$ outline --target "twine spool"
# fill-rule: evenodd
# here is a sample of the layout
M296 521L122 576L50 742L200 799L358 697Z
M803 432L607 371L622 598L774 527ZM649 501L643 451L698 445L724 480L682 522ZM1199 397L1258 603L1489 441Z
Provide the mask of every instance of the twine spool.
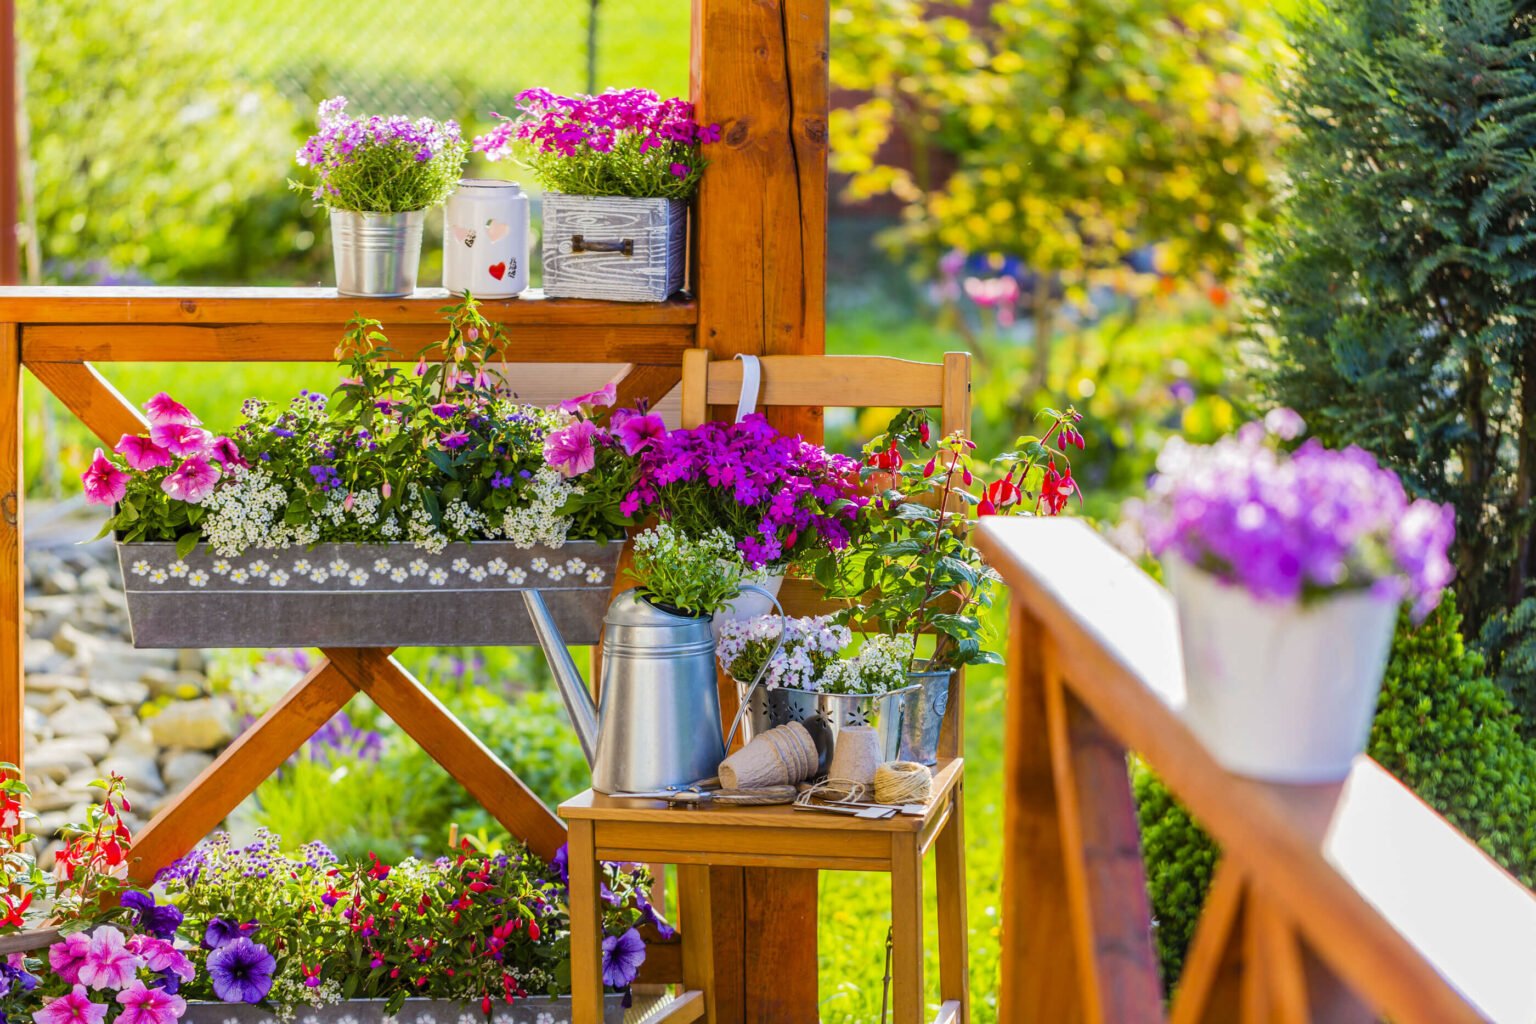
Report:
M878 732L874 728L866 726L854 726L841 729L838 734L825 785L822 792L837 799L856 800L868 794L874 782L876 770L880 763L882 746Z
M742 748L725 759L719 766L719 776L722 786L727 789L761 789L798 783L814 776L818 763L814 740L802 724L792 722L760 734Z
M873 782L876 803L892 805L915 803L927 803L932 793L932 780L930 770L927 766L914 762L893 761L879 765L875 770Z

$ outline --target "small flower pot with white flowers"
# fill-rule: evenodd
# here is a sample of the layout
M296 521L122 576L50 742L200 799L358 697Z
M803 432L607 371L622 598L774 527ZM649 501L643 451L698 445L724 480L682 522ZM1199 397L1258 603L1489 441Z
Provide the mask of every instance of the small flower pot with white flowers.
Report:
M134 643L142 647L492 645L536 642L520 593L536 587L572 642L592 643L611 590L627 521L617 509L634 463L606 421L612 388L545 409L520 403L485 364L505 343L501 328L484 320L469 297L451 312L440 361L392 367L380 323L354 319L341 345L348 372L333 396L305 391L284 406L249 400L241 424L224 436L207 431L189 409L162 393L146 404L151 431L122 439L111 456L99 450L83 479L87 500L116 507L104 531L116 532Z
M1419 617L1431 610L1454 573L1446 554L1455 530L1450 507L1409 500L1396 475L1358 447L1335 452L1312 440L1289 452L1281 444L1300 435L1300 418L1283 409L1232 437L1206 447L1173 440L1161 455L1142 518L1149 546L1163 561L1165 580L1177 603L1187 689L1186 720L1219 762L1236 773L1282 783L1321 783L1343 779L1367 740L1400 606L1408 598Z
M543 286L546 296L660 302L684 286L688 202L697 187L703 165L699 147L719 138L719 127L695 124L691 103L676 98L663 101L648 89L611 90L599 96L560 96L535 88L518 96L519 117L503 120L489 133L475 140L474 147L495 160L516 152L543 186Z

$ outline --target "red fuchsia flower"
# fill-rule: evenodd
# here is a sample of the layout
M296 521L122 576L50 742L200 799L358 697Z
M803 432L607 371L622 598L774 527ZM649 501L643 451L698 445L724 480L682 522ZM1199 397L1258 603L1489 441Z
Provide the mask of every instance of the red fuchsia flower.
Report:
M586 414L594 409L611 407L616 402L616 383L610 382L601 388L593 392L571 398L560 402L558 407L561 411L573 414L579 412Z
M186 1003L181 997L163 990L149 988L136 978L130 985L118 994L117 1001L124 1007L116 1019L116 1024L174 1024L185 1013Z
M105 455L101 448L97 448L92 462L81 478L86 499L91 504L111 505L121 500L125 496L129 476Z
M225 436L219 436L214 439L211 446L211 454L227 471L232 465L244 469L249 469L249 463L242 455L237 445L229 438Z
M391 869L389 865L382 863L375 853L370 852L369 856L371 861L371 865L367 872L368 876L377 880L382 880L388 877Z
M192 426L200 425L200 420L185 406L171 398L167 393L161 391L144 404L151 426L174 424L182 424Z
M625 452L632 455L652 446L666 434L666 425L659 415L633 415L626 418L618 426L618 434Z
M79 982L89 988L119 990L135 979L136 973L143 965L143 961L127 949L123 933L112 926L102 925L91 934L90 943L78 972Z
M1053 459L1049 464L1041 484L1040 504L1047 515L1055 516L1063 511L1070 497L1076 490L1076 484L1072 477L1070 464L1059 473Z
M923 478L931 478L936 470L936 455L934 458L930 459L923 469Z
M199 427L178 423L168 423L154 426L151 430L151 437L154 442L179 457L207 455L211 445L213 435Z
M590 421L584 420L551 433L545 441L545 461L567 478L576 477L591 470L595 466L597 426Z
M887 450L870 455L866 460L866 465L888 472L894 472L900 470L904 464L904 460L893 440Z
M124 434L113 450L123 457L131 469L138 471L147 471L152 469L171 465L174 459L171 453L145 436Z
M918 431L920 440L923 445L927 445L930 441L931 435L931 431L929 423L926 418L919 423Z
M321 965L317 964L312 967L308 965L301 964L301 971L305 985L312 988L317 987L322 984L322 980L320 976L321 970Z
M0 925L11 925L19 928L25 925L25 912L32 902L32 892L23 893L19 899L10 893L0 894L0 906L3 906L3 917L0 917Z
M1022 498L1022 493L1012 480L1011 472L1003 478L990 484L984 489L982 499L976 508L979 516L993 515L1017 503Z
M42 1009L31 1016L35 1024L103 1024L107 1010L107 1005L91 1002L83 986L76 984L72 991L45 1004Z
M22 806L21 801L14 793L0 793L0 830L13 834L20 829Z
M221 474L217 466L200 457L193 457L185 460L180 467L161 482L161 489L172 498L194 504L202 502L213 492Z

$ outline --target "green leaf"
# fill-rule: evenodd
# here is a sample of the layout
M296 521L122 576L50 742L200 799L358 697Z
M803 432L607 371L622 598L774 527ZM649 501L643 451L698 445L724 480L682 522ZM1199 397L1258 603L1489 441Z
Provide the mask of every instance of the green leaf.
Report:
M885 544L876 549L876 554L885 557L898 557L909 555L921 554L924 549L919 542L911 540L903 540Z
M194 531L178 538L176 544L176 551L178 558L186 558L196 547L202 538L201 531Z

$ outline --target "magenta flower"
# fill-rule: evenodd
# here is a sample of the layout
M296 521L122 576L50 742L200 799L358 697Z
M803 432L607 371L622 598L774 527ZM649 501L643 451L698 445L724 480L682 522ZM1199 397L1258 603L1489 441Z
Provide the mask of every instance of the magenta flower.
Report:
M592 469L595 464L597 427L589 421L584 420L550 434L546 440L545 457L547 463L568 478L578 476Z
M441 402L431 406L432 412L440 418L445 420L450 418L457 412L459 408L456 404L445 402Z
M115 448L115 452L123 457L131 469L138 471L145 471L170 465L174 460L170 452L145 436L124 434Z
M37 1012L31 1016L35 1024L103 1024L107 1010L107 1005L91 1002L83 986L76 984L71 992L48 1002Z
M219 479L220 472L217 466L200 457L195 456L185 460L180 467L161 482L162 490L172 498L194 504L200 503L212 493Z
M176 423L169 423L152 427L151 434L154 443L163 447L178 457L206 455L209 451L213 435L199 427Z
M168 973L176 975L183 981L191 981L195 975L195 969L188 958L169 940L143 934L137 934L127 939L127 949L140 958L149 970L163 974Z
M617 431L625 452L629 454L635 454L653 445L666 434L666 426L661 417L654 414L628 416L619 425Z
M454 431L442 434L439 439L444 448L450 450L457 450L463 448L469 444L470 438L466 431Z
M151 989L136 979L130 985L118 994L117 1000L123 1007L114 1024L172 1024L182 1016L186 1009L185 999L160 989Z
M688 165L678 162L673 162L668 169L673 176L680 178L685 178L691 173L691 169Z
M68 984L74 985L79 983L79 969L84 962L90 946L90 938L85 932L74 932L67 935L49 947L48 960L53 973Z
M237 466L243 469L249 468L249 463L242 455L237 445L228 436L218 436L211 443L211 453L214 459L226 470L233 466Z
M200 425L200 420L185 406L177 402L164 392L160 392L151 398L144 406L152 426L176 424L195 426Z
M126 492L129 475L108 458L101 449L97 447L92 463L81 477L86 499L91 504L111 505L122 499Z
M124 934L113 926L104 925L93 931L85 958L78 971L79 982L89 988L119 990L135 979L136 973L143 965L143 961L126 947Z
M595 408L606 408L612 406L616 400L616 386L612 381L593 392L568 399L559 403L559 409L565 413L588 412Z

